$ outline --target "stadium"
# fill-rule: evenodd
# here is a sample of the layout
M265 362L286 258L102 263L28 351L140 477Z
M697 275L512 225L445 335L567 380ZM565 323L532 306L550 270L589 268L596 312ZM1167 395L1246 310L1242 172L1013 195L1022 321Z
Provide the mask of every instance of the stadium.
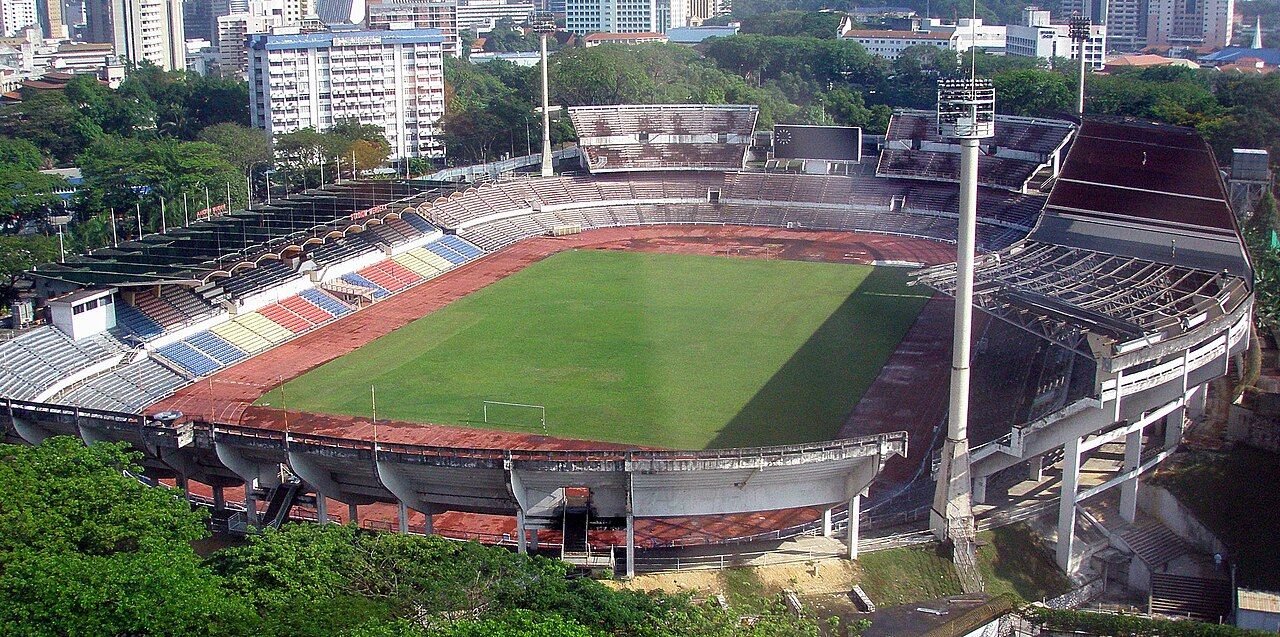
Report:
M227 528L276 525L287 519L338 521L558 552L570 562L627 572L659 568L672 548L817 536L841 537L850 558L876 530L923 527L934 489L931 473L944 430L960 170L956 145L939 137L933 112L898 111L883 140L857 135L851 147L775 149L762 166L754 106L632 105L570 108L579 143L550 176L479 166L476 180L345 181L34 269L30 274L52 321L0 345L0 394L5 398L8 436L34 443L56 434L127 442L145 455L148 482L185 488ZM1078 565L1075 505L1114 487L1130 510L1139 479L1177 446L1188 414L1204 408L1208 382L1223 375L1249 341L1253 274L1211 150L1193 130L1116 120L1065 121L999 116L979 162L976 379L969 435L973 497L987 525L1040 513L1000 494L1027 476L1057 475L1058 562L1068 572ZM1080 467L1114 451L1110 474L1085 483Z

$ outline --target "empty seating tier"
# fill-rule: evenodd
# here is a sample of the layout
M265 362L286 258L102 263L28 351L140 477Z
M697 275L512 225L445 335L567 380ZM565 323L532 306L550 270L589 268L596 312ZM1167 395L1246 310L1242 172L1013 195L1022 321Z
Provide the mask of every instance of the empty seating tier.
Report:
M224 366L238 361L246 357L245 353L211 332L207 331L202 331L183 340L189 345L216 360Z
M219 368L220 364L212 358L198 351L186 343L180 341L163 346L157 349L157 353L186 370L195 376L204 376Z
M115 368L73 388L59 396L54 402L90 408L138 413L146 407L164 398L180 387L190 383L188 379L150 358Z
M323 291L316 289L310 289L300 292L299 297L334 316L340 316L353 311L349 306Z

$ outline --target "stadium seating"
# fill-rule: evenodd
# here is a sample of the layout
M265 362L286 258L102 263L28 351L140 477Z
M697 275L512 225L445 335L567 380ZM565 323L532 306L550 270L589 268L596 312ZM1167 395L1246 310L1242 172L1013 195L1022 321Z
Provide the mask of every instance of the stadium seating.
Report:
M373 291L374 299L380 299L385 298L391 294L388 290L373 282L357 273L349 273L341 276L340 278L348 283L361 287L367 288Z
M142 360L115 368L73 388L56 398L55 402L90 408L138 413L146 407L164 398L180 387L191 381L149 357Z
M438 231L438 228L431 224L424 218L416 214L405 214L404 220L418 230L422 234L429 234Z
M120 302L115 304L117 328L142 339L149 339L164 333L164 327L135 307Z
M353 310L349 306L321 290L315 289L309 289L301 292L298 297L335 317L345 315Z
M185 342L178 341L156 349L156 353L183 368L194 376L204 376L218 369L220 365L217 361L193 348Z
M632 106L590 106L570 108L569 115L579 136L578 142L592 172L655 170L677 167L741 170L754 128L757 114L755 107L694 105L636 105Z
M371 241L361 233L356 233L319 246L310 251L309 256L319 266L325 266L346 261L378 249L377 245Z
M259 309L258 312L263 316L294 334L303 332L314 326L314 323L288 309L279 302Z
M184 340L187 344L217 361L222 365L226 365L236 362L245 358L246 354L229 343L211 332L206 330L193 335Z
M422 280L421 276L393 261L388 259L360 270L357 274L376 284L389 292L398 292Z
M432 278L440 274L441 270L424 261L411 251L394 256L392 260L404 267L414 272L424 278Z
M463 264L467 261L467 258L442 242L437 241L427 245L427 249L448 261L455 266Z
M270 347L272 342L236 321L230 321L213 327L210 331L237 348L251 355L256 354Z
M61 379L109 359L124 350L124 346L112 336L105 334L74 341L59 330L51 326L43 326L26 332L0 345L0 396L25 400L31 399L54 386Z
M238 323L247 329L267 340L273 345L285 341L292 337L292 332L267 318L258 312L251 312L237 317L232 321Z

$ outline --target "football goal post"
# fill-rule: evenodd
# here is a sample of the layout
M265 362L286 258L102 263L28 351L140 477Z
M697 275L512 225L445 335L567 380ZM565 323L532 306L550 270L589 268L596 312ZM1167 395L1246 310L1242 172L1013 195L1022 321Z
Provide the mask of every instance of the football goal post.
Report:
M547 434L546 417L546 408L542 405L497 401L484 400L482 405L483 419L485 424L499 424L512 426L539 427L545 436Z

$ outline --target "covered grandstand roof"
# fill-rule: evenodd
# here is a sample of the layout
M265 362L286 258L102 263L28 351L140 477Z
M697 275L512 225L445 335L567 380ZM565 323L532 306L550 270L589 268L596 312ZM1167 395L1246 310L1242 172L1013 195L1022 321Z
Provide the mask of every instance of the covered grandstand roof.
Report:
M1027 240L978 259L975 277L975 303L986 311L1086 355L1118 355L1128 342L1165 343L1191 333L1200 325L1220 321L1247 308L1252 274L1211 153L1201 137L1192 130L1133 122L1086 121L1080 131L1039 224ZM956 266L951 264L921 271L917 281L949 294L955 292ZM1099 346L1109 346L1111 350L1092 351Z
M1250 269L1213 153L1202 137L1191 129L1129 121L1092 119L1084 122L1051 194L1042 220L1031 239L1109 252L1165 263L1174 263L1212 271L1225 270L1236 276L1249 276Z
M83 286L139 286L172 283L198 285L216 274L226 274L289 250L302 250L304 246L325 244L389 215L399 216L399 210L454 187L448 184L428 182L370 181L333 184L261 205L192 224L67 259L65 263L51 263L38 266L28 273L34 277Z

